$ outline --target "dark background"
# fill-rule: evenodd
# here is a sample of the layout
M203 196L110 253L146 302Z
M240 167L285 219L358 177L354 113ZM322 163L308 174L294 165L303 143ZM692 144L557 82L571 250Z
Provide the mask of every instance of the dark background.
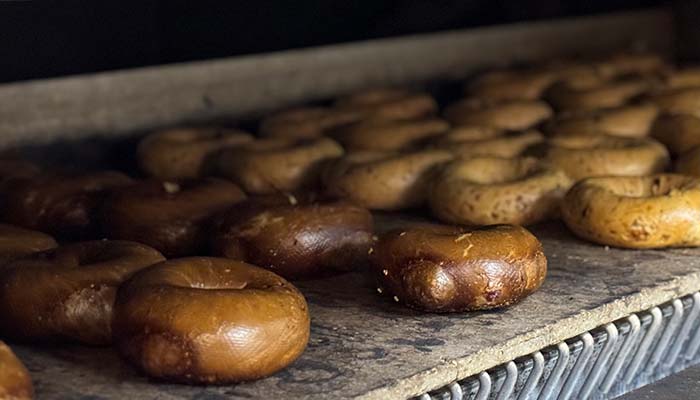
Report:
M399 0L341 0L183 1L152 0L134 1L44 1L0 0L0 82L4 82L193 60L248 54L374 38L557 17L583 15L646 7L663 4L661 0L432 0L419 1Z

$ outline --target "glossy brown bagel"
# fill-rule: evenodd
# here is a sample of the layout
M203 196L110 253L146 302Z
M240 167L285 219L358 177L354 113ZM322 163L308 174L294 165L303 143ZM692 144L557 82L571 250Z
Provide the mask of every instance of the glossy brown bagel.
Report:
M343 154L343 148L336 142L327 138L323 138L307 140L293 140L277 138L270 138L256 141L240 147L222 152L219 162L219 174L234 181L242 187L246 192L254 194L270 194L313 187L318 184L321 165L326 161L339 157Z
M567 175L575 180L596 176L614 175L619 176L642 176L664 171L669 166L670 158L667 150L661 143L649 138L626 138L601 135L571 135L551 138L548 143L545 159L553 165L563 170Z
M0 183L7 181L8 179L19 178L30 178L40 174L41 170L38 166L28 161L17 159L8 158L6 159L0 159Z
M700 118L700 87L690 87L688 88L683 88L668 90L650 96L648 100L658 106L662 113L672 115L690 115Z
M675 171L682 174L695 176L700 178L700 145L680 155L677 160L676 165Z
M641 104L637 105L630 105L609 109L595 111L563 118L553 121L547 128L547 132L553 136L582 135L595 135L604 134L612 136L629 137L644 137L649 135L652 126L658 115L658 108L652 104Z
M435 225L388 232L375 246L372 263L377 274L380 286L379 291L394 296L394 300L413 308L431 312L456 312L489 309L507 306L515 303L537 290L545 279L547 262L540 242L526 229L518 226L500 225L467 231L452 227Z
M21 228L15 226L4 224L0 224L0 265L4 264L10 261L38 252L54 248L57 246L56 241L50 236L40 232Z
M521 132L507 133L487 139L477 140L470 140L451 142L442 140L436 141L435 147L452 153L457 157L491 156L508 158L519 156L529 148L543 142L545 137L538 131L532 130Z
M147 246L133 242L102 240L76 243L34 254L12 262L3 267L0 273L0 334L4 337L27 342L54 340L69 340L94 345L103 345L111 343L112 337L110 328L114 298L118 286L136 271L163 260L162 254Z
M380 88L378 89L371 89L359 92L337 99L335 103L336 108L340 110L360 112L364 120L392 120L415 119L433 115L438 111L438 106L435 100L429 95L425 93L411 91L403 89Z
M681 154L699 145L700 145L700 117L689 115L665 115L658 118L653 125L651 131L651 135L666 146L672 154L677 155Z
M634 98L643 94L651 89L651 84L648 80L635 78L622 80L597 82L577 88L565 83L556 84L547 91L546 97L554 106L557 110L572 111L586 111L609 108L619 107L624 105Z
M320 137L330 130L358 121L363 115L360 111L336 109L321 107L299 107L282 111L271 115L263 119L260 124L259 131L260 136L267 137L279 137L297 139L307 139Z
M9 400L31 400L33 397L33 387L30 375L26 368L5 343L0 340L0 399Z
M546 89L557 81L558 75L555 70L546 68L538 68L527 70L500 70L487 72L471 82L466 92L472 97L496 101L509 100L535 100L541 97L541 96Z
M138 145L137 154L141 168L147 175L155 178L167 180L180 179L191 179L211 174L216 154L224 148L236 146L253 140L252 136L240 130L211 127L205 128L178 128L159 131L147 136Z
M454 125L483 126L499 129L516 131L528 129L551 117L552 109L545 102L533 100L528 101L522 100L493 103L484 102L470 98L466 98L445 108L444 117Z
M324 172L323 179L327 194L333 197L344 199L370 209L381 210L397 210L415 208L423 205L426 199L427 189L434 171L437 166L454 158L449 152L438 150L427 150L402 154L381 152L364 152L352 153L330 164Z
M644 177L608 177L592 178L581 181L570 190L562 204L562 216L567 226L579 237L601 244L629 248L654 248L700 246L700 180L694 177L671 174L660 174Z
M258 379L275 373L293 362L303 351L309 339L310 322L307 304L301 293L291 284L272 272L238 261L217 258L194 257L168 261L147 269L136 275L120 288L115 304L113 327L115 342L118 350L125 358L151 377L175 382L218 384Z
M52 174L39 175L31 178L15 179L7 182L0 187L0 215L3 221L15 225L52 234L57 237L71 240L94 237L98 234L98 211L104 198L115 189L130 185L133 181L122 173L111 171L105 171L78 175Z
M449 129L449 125L446 121L435 118L427 118L429 119L409 120L370 120L351 125L333 133L333 138L340 142L347 151L396 151L409 149L423 143L430 138L440 135Z
M456 160L446 165L435 179L429 195L429 202L432 210L436 217L445 222L463 225L486 225L503 223L522 225L532 224L547 219L558 216L559 204L573 182L561 171L553 168L534 158L529 157L513 158L478 157L469 159Z
M212 248L215 255L243 261L266 268L288 279L313 278L353 269L366 265L369 249L372 243L372 216L366 209L343 202L308 203L296 201L292 205L287 198L281 197L263 200L253 199L236 207L221 217L212 240Z
M105 236L112 239L131 240L146 244L160 251L168 257L191 255L207 249L209 222L217 214L224 211L245 198L245 195L235 183L219 179L207 179L173 182L145 181L116 192L106 201L102 213L103 229Z

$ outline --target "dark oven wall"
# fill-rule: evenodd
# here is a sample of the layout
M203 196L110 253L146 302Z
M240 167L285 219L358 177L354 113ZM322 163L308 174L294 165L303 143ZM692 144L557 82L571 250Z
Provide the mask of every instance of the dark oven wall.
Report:
M660 0L589 0L585 1L551 0L514 1L510 0L438 0L434 1L376 0L335 1L323 0L288 1L278 0L217 2L211 1L137 1L117 2L71 1L0 1L0 48L4 49L0 66L0 82L6 82L176 62L224 57L415 33L430 32L527 20L591 14L654 6L665 3Z

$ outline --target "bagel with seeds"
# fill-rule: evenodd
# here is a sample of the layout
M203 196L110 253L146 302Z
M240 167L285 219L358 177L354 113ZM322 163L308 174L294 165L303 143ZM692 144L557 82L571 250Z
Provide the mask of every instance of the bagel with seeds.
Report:
M655 248L700 246L700 180L694 177L672 174L659 174L643 177L606 177L590 178L577 183L566 195L562 208L562 217L569 229L579 237L599 244L627 248Z
M434 225L394 230L383 236L375 246L372 256L372 264L378 279L380 292L385 292L398 301L410 307L429 312L460 312L504 307L518 302L538 289L546 278L547 262L540 242L526 229L518 226L498 225L469 231L454 227Z
M429 197L429 203L434 215L444 222L463 225L480 225L505 224L528 225L558 216L560 202L572 183L565 173L531 157L509 158L485 157L477 157L469 159L456 160L446 165L435 178Z

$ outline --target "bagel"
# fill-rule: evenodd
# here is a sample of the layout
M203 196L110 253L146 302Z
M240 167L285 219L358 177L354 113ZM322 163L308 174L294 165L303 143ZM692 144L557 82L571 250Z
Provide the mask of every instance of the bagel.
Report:
M323 179L327 194L332 197L344 199L367 208L375 210L399 210L420 207L425 202L427 189L435 167L454 158L449 152L438 150L427 150L402 154L374 152L360 152L350 154L330 164L324 172Z
M683 88L695 88L700 87L700 67L696 67L686 68L670 72L666 74L664 82L666 87L674 89Z
M449 145L462 142L475 141L495 138L506 133L502 130L491 127L462 125L464 126L460 126L452 127L449 131L441 135L434 140L432 144L441 145Z
M239 184L246 192L254 194L271 194L283 191L287 192L305 188L312 188L318 184L321 165L326 161L339 157L343 154L343 148L336 142L327 138L304 140L294 140L275 138L259 140L234 149L224 150L219 161L219 174Z
M648 136L654 122L658 115L658 108L651 104L641 104L637 105L631 105L610 109L600 110L555 120L547 128L547 132L554 136L579 135L585 134L590 135L606 134L611 136L630 137L641 137Z
M449 125L446 121L435 118L415 120L383 120L377 121L370 120L351 125L336 132L332 136L348 151L395 151L409 149L445 132L449 129Z
M429 204L435 216L445 222L463 225L475 225L506 224L527 225L557 216L560 202L572 183L562 171L555 169L532 157L509 158L485 157L456 160L446 165L435 179L429 195Z
M295 139L307 139L316 138L324 135L328 131L357 121L362 117L362 113L352 110L345 110L322 107L299 107L282 111L262 119L259 128L259 134L263 137L279 137Z
M137 155L141 168L148 176L163 180L191 179L211 174L216 154L224 148L236 146L253 140L252 136L240 130L211 127L205 128L179 128L163 130L150 134L139 143L137 150Z
M238 206L221 217L213 234L212 247L215 255L243 261L269 269L287 279L315 278L353 269L366 264L369 249L372 243L372 216L366 209L346 203L338 202L324 203L295 201L292 205L285 196L264 200L255 199Z
M33 397L33 387L30 375L27 369L4 342L0 341L0 398L7 400L31 400Z
M651 131L651 136L665 145L673 155L677 155L681 154L699 145L700 145L700 117L689 115L665 115L658 118L653 125Z
M101 240L76 243L34 254L5 265L0 272L0 333L2 337L27 342L66 340L95 345L105 345L111 343L112 336L110 328L114 298L118 286L136 271L163 260L163 256L155 250L139 243Z
M149 268L137 274L120 288L115 302L113 328L116 347L125 358L149 376L168 381L202 384L220 384L258 379L272 374L292 363L303 351L309 339L310 322L307 304L301 293L286 280L269 271L237 261L215 258L194 257L168 261Z
M645 79L637 78L612 81L596 82L594 78L590 83L578 88L566 83L561 83L553 85L547 92L545 96L555 108L561 111L590 111L600 109L619 107L624 105L633 99L643 94L651 89L651 83Z
M599 74L604 77L611 78L629 75L638 75L640 76L658 74L664 71L668 66L662 57L657 54L647 53L620 53L608 56L594 63L593 64Z
M372 264L377 274L381 292L386 292L396 300L412 308L430 312L457 312L490 309L507 306L515 303L537 290L545 279L547 262L540 242L526 229L518 226L498 225L470 231L444 226L426 226L389 232L376 243L372 257Z
M467 88L467 93L472 97L495 101L512 100L535 100L541 97L542 93L558 79L557 73L554 70L544 69L518 70L504 70L490 71L483 74L473 81Z
M670 158L667 150L662 144L650 138L626 138L601 135L571 135L551 138L548 143L545 152L545 158L548 162L564 171L567 175L575 180L596 176L614 175L619 176L634 176L647 175L664 171L670 163Z
M667 90L650 96L648 100L658 106L662 113L673 115L690 115L700 118L700 87L690 87L688 88L683 88Z
M55 248L57 244L54 239L50 236L40 232L21 228L5 224L0 224L0 266L13 260L38 252Z
M30 178L40 174L41 170L38 166L30 162L22 160L9 158L7 159L0 159L0 184L8 180L18 178Z
M586 179L576 184L566 195L562 208L562 218L572 232L581 238L605 245L628 248L654 248L700 246L700 180L694 177L671 174L659 174L645 177L603 177Z
M343 97L338 98L334 104L338 110L359 112L364 120L393 120L416 119L433 115L438 111L438 106L433 97L425 93L411 91L403 89L381 88L377 88L354 93Z
M207 249L209 222L217 214L224 211L245 198L245 194L233 183L224 180L208 178L207 179L173 182L145 181L116 192L106 201L102 211L102 223L105 236L112 239L131 240L146 244L158 250L169 257L191 255Z
M441 140L435 142L434 146L438 149L449 151L458 157L491 156L508 158L519 156L528 149L544 141L544 137L539 131L531 130L514 133L507 133L492 138L480 140L469 140L456 142L452 142Z
M552 109L545 103L541 101L527 101L523 100L502 102L489 104L475 99L467 98L447 107L444 112L444 117L453 125L484 126L504 130L524 130L532 127L544 121L552 116Z
M675 171L682 174L695 176L700 178L700 145L680 155L676 163L676 167Z
M14 179L0 186L0 198L2 202L0 209L0 216L4 222L30 229L49 233L59 238L70 240L95 237L99 233L98 212L104 198L115 189L132 184L132 180L122 173L111 171L105 171L78 175L58 174L45 174L30 178Z

